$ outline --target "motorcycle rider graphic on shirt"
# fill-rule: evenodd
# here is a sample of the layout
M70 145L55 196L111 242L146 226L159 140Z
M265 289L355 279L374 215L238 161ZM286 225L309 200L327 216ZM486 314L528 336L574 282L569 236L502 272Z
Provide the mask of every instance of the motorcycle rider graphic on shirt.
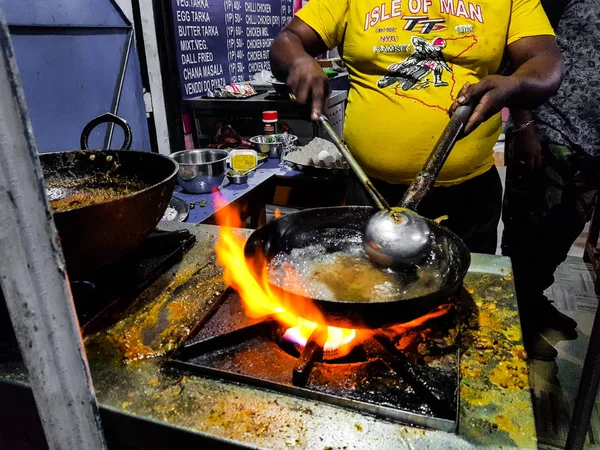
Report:
M418 89L429 86L430 81L424 78L433 72L434 78L433 86L438 87L448 86L447 82L443 81L442 77L444 70L452 73L453 71L445 61L441 51L446 47L446 39L439 37L435 38L431 43L420 37L414 36L410 38L414 49L413 54L401 62L393 64L388 67L388 73L379 80L377 84L379 88L385 88L400 82L403 91L407 91L413 89Z

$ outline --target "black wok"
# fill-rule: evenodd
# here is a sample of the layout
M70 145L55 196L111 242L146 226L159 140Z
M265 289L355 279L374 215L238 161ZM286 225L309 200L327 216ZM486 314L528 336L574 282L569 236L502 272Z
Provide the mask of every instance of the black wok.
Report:
M459 288L470 264L470 252L462 240L448 229L431 220L427 220L435 239L438 252L444 256L440 262L441 288L435 292L424 296L387 301L379 301L364 303L349 301L337 301L306 297L292 294L270 282L269 286L279 299L293 298L293 301L285 306L301 317L315 321L325 319L328 325L349 328L379 328L409 321L425 314L442 304L448 302L449 297ZM352 250L362 249L362 236L367 222L378 209L370 207L349 206L341 207L310 209L287 215L271 222L251 234L245 246L245 256L256 264L250 267L256 279L261 279L264 263L263 254L268 262L280 252L290 253L294 249L302 248L313 245L324 245L328 252L337 252L352 253Z
M104 114L91 121L83 130L81 141L82 150L39 154L46 185L46 192L54 211L53 216L59 235L68 270L71 277L84 275L119 259L140 245L161 219L173 192L178 163L162 155L140 151L128 151L132 143L131 130L126 121L112 114ZM87 150L88 137L94 127L104 122L112 122L124 129L125 141L122 150Z
M271 290L284 302L284 307L299 316L317 322L324 319L328 325L349 328L379 328L412 320L429 312L443 303L460 287L470 265L470 252L462 240L449 230L433 221L422 218L428 226L441 284L428 286L418 277L414 283L421 283L419 291L390 300L375 299L367 302L310 298L291 293L269 282ZM368 222L379 209L368 207L349 206L347 207L323 208L301 211L276 220L255 231L248 239L245 249L246 260L255 261L252 268L255 279L263 279L264 258L269 261L279 253L289 253L293 250L315 245L324 246L328 253L338 252L356 254L363 250L363 235ZM472 104L459 107L449 122L421 171L412 182L400 203L401 207L416 210L421 200L432 187L434 182L456 141L460 138L473 109ZM356 175L371 194L378 205L383 209L382 197L376 191L352 155L328 124L327 119L323 118L321 123L347 160Z

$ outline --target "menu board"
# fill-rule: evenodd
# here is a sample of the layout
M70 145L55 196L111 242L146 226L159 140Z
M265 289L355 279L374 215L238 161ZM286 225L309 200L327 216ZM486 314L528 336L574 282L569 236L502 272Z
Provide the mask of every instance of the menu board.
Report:
M226 84L247 81L251 75L263 70L270 70L269 50L275 37L282 28L290 22L293 16L293 0L171 0L172 5L176 50L183 99L204 95L209 91Z

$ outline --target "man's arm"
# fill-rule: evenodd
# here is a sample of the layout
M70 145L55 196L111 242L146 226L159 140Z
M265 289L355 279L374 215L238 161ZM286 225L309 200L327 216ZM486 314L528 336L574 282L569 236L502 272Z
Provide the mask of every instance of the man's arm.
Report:
M311 28L298 18L294 18L290 24L277 36L270 50L271 67L274 75L280 80L285 81L300 104L311 103L311 119L316 120L321 113L326 110L326 104L330 91L328 78L320 66L313 58L326 51L327 47L319 35Z
M514 165L518 169L526 169L533 170L539 167L542 161L541 142L536 132L535 126L532 113L528 110L513 109L510 110L512 120L514 125L511 146L511 150L508 155L507 165Z
M564 65L561 54L554 37L546 36L536 36L523 38L509 45L507 51L510 64L515 69L511 76L492 75L487 77L477 84L465 85L460 92L450 111L451 115L458 106L472 102L477 104L465 130L467 134L477 128L480 124L499 112L505 106L526 110L534 109L556 93L562 80L564 69Z
M523 110L511 108L510 112L515 132L512 138L512 149L510 157L509 164L515 164L519 167L526 168L532 170L540 166L541 162L541 143L539 138L536 133L533 114L530 110ZM573 0L541 0L542 6L547 15L551 25L556 29L564 12L567 7Z

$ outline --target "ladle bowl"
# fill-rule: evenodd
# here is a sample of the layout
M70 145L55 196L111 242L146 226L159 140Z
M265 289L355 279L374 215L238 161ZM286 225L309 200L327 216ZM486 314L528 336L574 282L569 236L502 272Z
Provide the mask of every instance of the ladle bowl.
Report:
M426 221L415 212L421 200L433 186L440 171L456 142L461 136L473 109L473 105L462 105L456 110L428 158L423 168L417 175L407 190L400 203L398 208L392 208L374 186L330 124L326 116L320 115L319 122L343 156L380 211L374 215L368 223L364 235L363 246L370 259L377 264L393 267L411 266L417 264L426 258L432 245L432 238Z
M387 211L378 211L368 222L363 239L363 247L371 260L377 264L385 266L407 266L418 265L428 256L432 245L432 237L430 228L427 222L416 213L406 208L393 208L391 212Z

